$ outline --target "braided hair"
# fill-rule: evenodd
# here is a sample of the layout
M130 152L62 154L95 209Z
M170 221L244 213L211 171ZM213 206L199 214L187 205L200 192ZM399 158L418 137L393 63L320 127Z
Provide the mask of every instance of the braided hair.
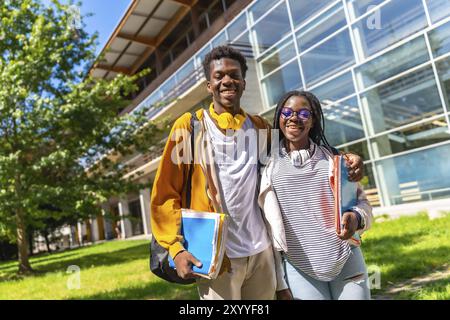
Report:
M325 129L325 122L323 113L320 102L317 97L310 92L306 91L298 91L296 90L287 92L279 101L276 108L275 113L273 127L274 129L278 129L279 133L279 138L280 142L285 137L283 133L280 129L280 121L281 111L288 99L294 96L302 97L307 100L312 110L313 119L314 121L313 126L309 132L309 137L312 141L318 145L324 145L329 148L331 147L326 138L324 133Z

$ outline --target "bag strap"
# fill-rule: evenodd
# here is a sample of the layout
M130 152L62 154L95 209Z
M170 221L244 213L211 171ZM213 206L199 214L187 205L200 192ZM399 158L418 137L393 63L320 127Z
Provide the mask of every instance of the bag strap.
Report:
M186 187L186 207L190 209L191 199L191 194L192 178L194 166L195 153L194 146L194 142L195 131L194 133L195 126L195 122L199 120L195 112L191 112L190 126L191 130L190 140L191 152L191 157L192 155L191 162L189 168L188 177Z

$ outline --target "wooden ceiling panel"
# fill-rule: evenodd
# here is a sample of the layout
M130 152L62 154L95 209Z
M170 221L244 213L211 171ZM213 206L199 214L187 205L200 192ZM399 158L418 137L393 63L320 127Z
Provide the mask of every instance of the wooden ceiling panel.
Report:
M136 59L136 57L135 56L125 55L126 54L122 55L120 59L116 62L116 66L119 67L123 67L128 68L132 66Z
M134 42L128 47L126 53L137 55L141 55L148 47L149 46L144 45Z
M155 13L156 16L169 19L173 17L179 9L180 9L181 5L171 1L164 1L162 4Z
M139 36L151 37L155 37L159 34L161 30L167 23L168 22L160 20L154 19L150 19L144 27L139 34Z
M116 37L113 41L111 45L110 46L111 50L118 51L123 51L129 43L130 41L120 38Z
M147 15L151 13L158 3L158 0L140 0L134 11L137 13Z
M145 22L146 18L146 17L134 15L131 15L121 30L120 33L124 33L135 34L143 23Z

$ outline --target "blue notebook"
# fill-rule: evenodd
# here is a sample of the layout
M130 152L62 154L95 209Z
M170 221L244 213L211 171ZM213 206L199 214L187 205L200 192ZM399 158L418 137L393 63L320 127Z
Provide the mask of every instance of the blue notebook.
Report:
M352 182L348 180L348 169L345 163L345 159L341 155L337 156L334 156L334 180L335 202L336 230L339 235L343 227L342 223L343 215L346 211L350 211L350 209L356 205L358 201L357 196L357 190L358 186L356 182ZM358 233L355 233L350 240L351 243L355 245L360 245L360 237Z
M225 242L227 231L227 215L219 213L202 212L186 209L182 209L182 226L181 233L184 239L183 246L188 251L195 257L202 262L202 267L193 266L193 272L198 275L211 279L215 278L219 272L225 249ZM169 266L176 268L172 258L169 258Z

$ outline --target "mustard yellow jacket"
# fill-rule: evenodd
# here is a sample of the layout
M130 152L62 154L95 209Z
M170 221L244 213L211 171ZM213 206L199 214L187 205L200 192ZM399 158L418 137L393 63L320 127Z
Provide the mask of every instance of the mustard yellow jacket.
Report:
M186 113L177 119L172 128L164 149L162 157L157 171L152 190L151 201L151 225L153 235L161 246L167 249L172 257L175 257L180 251L184 250L183 243L183 238L180 234L181 224L181 208L185 208L186 199L185 188L190 164L179 161L172 161L173 156L179 160L180 155L178 151L179 146L183 139L183 135L179 134L180 130L187 130L190 134L191 130L190 124L191 113ZM206 179L200 164L195 163L192 176L191 201L190 209L209 212L214 212L214 207L206 192ZM262 117L254 115L248 115L256 129L270 129L270 125ZM203 108L195 112L200 122L203 118ZM191 145L186 141L185 148Z

